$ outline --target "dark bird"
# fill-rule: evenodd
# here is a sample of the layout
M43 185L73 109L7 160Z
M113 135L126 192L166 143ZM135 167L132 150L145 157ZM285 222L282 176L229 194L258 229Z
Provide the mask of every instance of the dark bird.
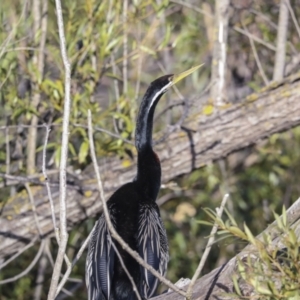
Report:
M193 72L201 66L197 66L187 71L177 75L167 75L159 78L152 82L146 92L141 103L136 125L135 142L138 155L137 172L135 179L119 188L110 198L107 205L112 223L117 232L132 249L138 252L143 259L163 276L165 275L169 258L167 236L156 201L161 183L161 169L159 159L152 147L152 134L154 111L159 100L166 91L177 82ZM102 214L92 235L89 247L86 263L86 281L89 300L119 300L123 299L130 300L137 299L131 283L120 262L115 250L117 249L126 267L134 281L141 297L147 299L154 295L159 281L152 273L145 269L133 258L112 238L107 226L104 215ZM114 242L115 249L112 245Z

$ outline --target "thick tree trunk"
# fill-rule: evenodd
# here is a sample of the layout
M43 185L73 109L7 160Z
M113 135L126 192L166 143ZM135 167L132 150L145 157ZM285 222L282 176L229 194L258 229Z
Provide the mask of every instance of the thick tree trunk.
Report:
M243 103L232 105L225 109L221 109L210 115L205 114L206 110L197 103L199 98L195 97L194 105L191 109L184 125L184 129L171 134L165 141L155 147L161 160L162 166L162 181L166 182L182 174L186 174L197 168L202 167L207 163L224 157L233 152L254 144L261 139L265 138L274 133L284 131L300 124L300 74L296 74L279 83L274 83L260 92L247 97ZM23 191L8 200L2 209L0 235L0 259L17 251L32 240L38 234L27 192ZM82 173L81 178L75 178L73 184L68 186L67 211L69 228L87 218L100 212L101 208L93 172L93 168L88 168ZM135 161L130 167L124 168L121 161L115 157L99 162L102 173L106 197L121 185L131 180L135 175ZM53 233L53 228L47 192L45 186L31 186L36 206L36 209L42 232L46 235ZM58 219L58 206L59 192L58 185L51 187Z

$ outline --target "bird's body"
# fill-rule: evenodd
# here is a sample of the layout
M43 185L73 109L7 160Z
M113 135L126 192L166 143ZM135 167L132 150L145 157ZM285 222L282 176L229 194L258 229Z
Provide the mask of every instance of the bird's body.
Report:
M150 265L161 274L165 275L169 258L166 232L161 219L158 206L155 202L161 185L161 170L159 158L152 149L152 132L154 111L157 103L170 86L193 71L189 70L175 78L173 75L166 75L152 82L143 98L137 119L136 134L136 146L138 154L137 175L133 181L122 186L111 196L107 203L108 209L113 226L122 239ZM89 300L135 300L137 297L129 278L121 264L115 250L116 248L133 280L142 299L147 299L154 295L158 284L158 279L136 262L117 242L113 240L107 227L104 215L101 215L90 242L86 263L86 280Z
M159 239L160 246L154 243L162 252L153 251L154 255L150 252L148 262L154 266L161 264L162 275L166 269L168 258L168 249L165 231L159 216L159 211L156 203L151 203L147 196L143 191L139 191L137 182L133 181L124 185L113 194L108 203L108 208L112 222L117 232L130 247L145 258L142 252L145 240L145 230L149 229L149 223L154 219L159 220L160 224L158 224L157 229L151 229L155 232L158 231L158 236L154 237ZM89 299L137 299L127 275L123 269L112 245L109 232L106 226L104 215L102 215L99 220L95 231L91 241L89 252L90 258L88 261L93 262L87 269L92 274L97 274L97 276L88 276L88 286L93 286L94 288L89 290ZM113 242L118 251L124 263L131 275L143 298L147 298L155 292L157 284L157 280L147 271L142 271L140 266L125 250L120 247L118 243ZM145 283L146 272L149 282L149 288ZM142 196L145 200L144 204L140 202ZM130 202L125 200L130 198ZM150 239L145 246L149 244Z

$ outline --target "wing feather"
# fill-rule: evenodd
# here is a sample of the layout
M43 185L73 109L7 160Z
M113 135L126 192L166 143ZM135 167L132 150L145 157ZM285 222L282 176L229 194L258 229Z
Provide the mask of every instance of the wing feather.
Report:
M140 211L138 231L138 245L139 253L144 260L162 275L164 276L166 272L169 258L167 237L165 229L161 219L157 205L143 205ZM150 272L142 267L141 266L142 280L142 296L147 299L151 297L155 293L158 283L158 279Z
M86 283L88 291L88 300L96 300L109 299L111 288L112 276L113 278L114 260L115 254L114 249L112 246L112 241L111 236L107 227L104 215L102 215L99 219L95 229L92 235L87 256L86 265Z

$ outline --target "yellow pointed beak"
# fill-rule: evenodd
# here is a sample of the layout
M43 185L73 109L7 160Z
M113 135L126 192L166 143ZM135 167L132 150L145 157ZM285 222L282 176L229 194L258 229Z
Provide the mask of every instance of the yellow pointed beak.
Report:
M199 65L194 67L192 67L192 68L188 70L178 74L174 74L173 77L172 81L173 85L180 81L184 78L191 74L202 66L204 65L202 64Z

